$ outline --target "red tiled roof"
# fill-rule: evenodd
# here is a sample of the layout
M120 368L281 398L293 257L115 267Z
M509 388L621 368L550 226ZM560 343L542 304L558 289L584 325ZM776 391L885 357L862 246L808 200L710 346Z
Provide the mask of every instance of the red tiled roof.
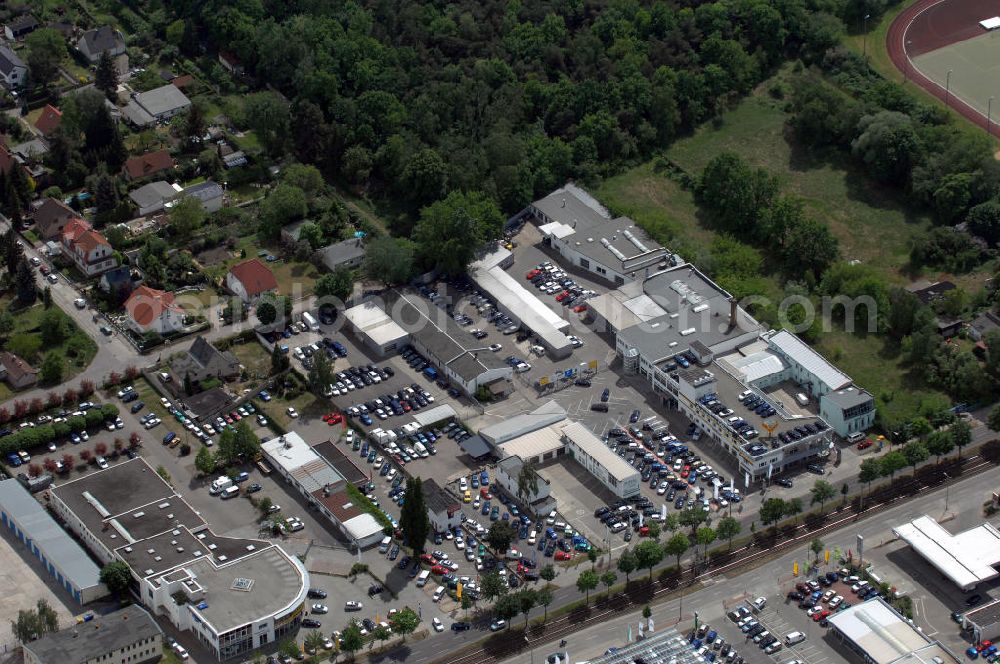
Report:
M131 179L137 179L152 175L175 166L174 160L166 150L160 150L129 158L125 164L125 171Z
M171 80L171 83L176 87L180 89L184 88L191 84L194 80L193 76L189 74L185 74L176 77Z
M49 104L44 107L39 117L35 123L36 128L45 136L48 136L58 128L61 122L62 112L57 108Z
M95 249L101 246L106 246L110 247L110 244L102 234L93 230L86 230L78 236L72 244L81 248L86 255Z
M141 326L146 327L168 310L180 310L174 303L174 294L144 286L139 286L126 301L124 307L134 321Z
M67 222L63 229L63 238L64 242L72 244L84 233L92 229L92 227L86 220L79 218L73 218Z
M17 356L12 353L4 351L0 355L0 363L4 368L9 376L16 381L27 375L37 375L39 371Z
M230 273L242 283L247 295L253 297L269 291L277 289L277 283L273 274L260 259L255 258L243 262L231 268Z

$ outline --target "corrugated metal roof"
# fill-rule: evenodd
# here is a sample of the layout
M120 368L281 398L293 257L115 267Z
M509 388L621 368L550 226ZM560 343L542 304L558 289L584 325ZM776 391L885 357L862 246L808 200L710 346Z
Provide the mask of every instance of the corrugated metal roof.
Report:
M558 403L551 401L545 403L534 411L507 418L497 423L480 429L480 435L495 446L513 439L561 421L566 418L567 413Z
M14 519L25 534L43 552L45 556L76 588L85 589L100 585L100 569L80 546L40 505L16 479L8 479L0 482L0 505L4 511Z
M802 366L831 390L838 390L844 388L852 382L848 376L834 366L795 335L785 330L781 330L770 337L769 341L771 345Z

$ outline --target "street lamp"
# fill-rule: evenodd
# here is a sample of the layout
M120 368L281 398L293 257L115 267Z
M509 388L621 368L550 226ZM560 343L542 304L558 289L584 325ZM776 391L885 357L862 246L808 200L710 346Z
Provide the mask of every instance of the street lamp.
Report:
M987 130L988 136L991 136L991 108L992 102L994 98L992 95L988 100L987 125Z
M903 52L904 56L904 84L908 79L909 64L910 60L906 48L905 47ZM905 44L907 47L912 44L912 40L907 40Z
M949 69L946 75L946 107L949 107L950 97L950 77L953 70Z
M866 48L867 36L867 21L870 17L870 14L865 14L863 18L863 56L867 61L867 52Z

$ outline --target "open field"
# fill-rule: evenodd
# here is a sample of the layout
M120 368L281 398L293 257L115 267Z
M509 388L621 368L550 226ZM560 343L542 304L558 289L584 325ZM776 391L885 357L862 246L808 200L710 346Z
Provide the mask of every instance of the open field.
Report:
M28 308L12 311L14 320L14 328L8 337L5 349L21 356L39 369L43 359L49 353L59 354L64 360L63 382L68 380L81 372L90 364L97 352L97 347L94 341L78 327L72 319L55 305L47 311L42 304L38 303ZM44 348L41 340L41 327L45 314L49 311L58 312L62 320L64 332L61 342ZM0 298L0 308L9 308L10 298ZM5 398L4 391L0 390L0 396Z

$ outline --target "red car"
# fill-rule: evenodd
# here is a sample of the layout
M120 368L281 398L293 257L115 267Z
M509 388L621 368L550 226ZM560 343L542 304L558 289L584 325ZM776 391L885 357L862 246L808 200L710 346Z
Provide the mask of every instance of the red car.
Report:
M588 307L587 306L586 304L581 304L573 308L573 312L580 313L586 311Z
M404 412L410 412L412 411L412 407L409 403L408 401L403 401L401 404L402 408Z
M649 534L649 527L647 526L641 526L639 530L639 535L642 536L648 536Z
M323 416L323 420L331 426L343 422L343 415L339 413L328 413Z
M480 495L483 499L488 500L492 500L492 495L489 491L487 487L480 487Z
M866 449L870 447L874 444L872 440L866 438L857 444L857 449L862 450Z
M562 292L555 296L556 301L561 302L566 299L571 295L568 291L562 291Z
M556 561L567 561L572 558L572 554L561 550L555 552L554 557Z
M826 609L822 611L813 615L812 618L814 622L819 622L824 619L828 618L832 612Z
M431 567L431 573L435 575L444 575L450 572L450 569L438 564Z
M237 411L233 411L230 413L230 417L235 421L239 421L243 418L242 417Z
M425 563L432 565L436 564L436 560L428 553L420 554L420 562Z
M526 275L526 279L530 280L542 273L539 269L531 269Z

